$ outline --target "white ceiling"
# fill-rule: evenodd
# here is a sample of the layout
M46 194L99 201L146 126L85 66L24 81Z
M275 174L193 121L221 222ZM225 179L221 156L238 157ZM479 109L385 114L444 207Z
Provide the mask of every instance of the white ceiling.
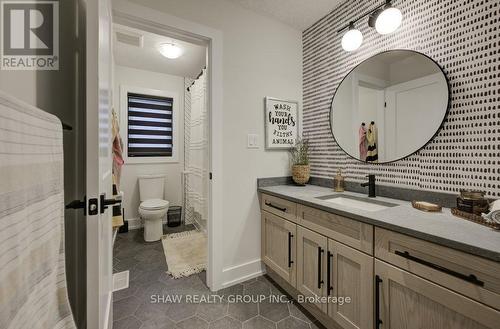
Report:
M329 13L340 3L345 0L260 0L229 0L261 14L275 18L301 31L303 31L312 25L320 19Z
M206 62L206 47L189 43L171 38L143 31L120 25L114 23L114 31L113 35L114 41L114 51L115 63L118 65L184 77L197 77ZM167 59L160 54L157 49L158 45L165 43L172 43L172 42L183 49L184 52L182 56L176 59ZM143 48L122 43L117 41L116 36L117 31L123 32L127 34L143 35Z

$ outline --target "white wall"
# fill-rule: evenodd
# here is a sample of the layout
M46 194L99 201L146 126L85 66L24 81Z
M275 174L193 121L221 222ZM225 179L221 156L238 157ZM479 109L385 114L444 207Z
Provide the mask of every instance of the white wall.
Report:
M224 253L224 263L223 284L251 274L260 268L260 214L258 198L256 190L256 178L261 177L282 176L290 174L287 151L264 151L264 97L269 96L302 101L302 33L271 18L260 15L225 0L191 0L175 1L153 0L133 0L132 2L219 30L223 35L223 108L223 145L214 145L215 148L223 147L223 168L224 172L223 195L224 210L223 215ZM251 132L259 135L259 149L247 149L247 136Z
M116 65L114 71L115 87L114 98L115 109L120 116L126 115L126 109L120 109L120 86L124 85L134 87L168 91L174 92L179 95L178 131L178 157L179 161L175 163L125 163L122 173L120 188L124 193L124 197L125 219L135 219L139 218L138 209L140 203L139 196L138 176L146 174L163 174L166 176L165 195L165 199L170 201L170 205L182 205L182 195L183 191L181 174L184 169L184 78L170 75L120 66ZM126 133L126 126L120 126L122 138Z

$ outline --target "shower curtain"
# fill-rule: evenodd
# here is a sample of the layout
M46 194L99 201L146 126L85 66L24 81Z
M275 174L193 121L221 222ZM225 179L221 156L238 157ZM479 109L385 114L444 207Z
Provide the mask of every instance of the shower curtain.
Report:
M208 132L207 95L206 76L206 69L204 69L200 75L189 88L187 100L187 105L185 111L185 205L185 223L193 223L200 229L205 231L208 217L208 177L209 173Z

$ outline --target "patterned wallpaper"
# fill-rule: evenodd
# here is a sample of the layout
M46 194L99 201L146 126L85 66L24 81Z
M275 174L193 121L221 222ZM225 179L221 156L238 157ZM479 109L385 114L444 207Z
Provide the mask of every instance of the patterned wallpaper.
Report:
M403 12L404 20L399 30L387 36L380 36L375 30L368 27L366 18L356 25L364 35L363 45L353 53L345 52L341 46L342 33L336 31L353 19L384 1L361 0L357 1L346 1L325 17L303 32L303 135L310 139L312 148L311 163L311 175L331 179L341 167L349 180L363 182L367 173L375 173L380 184L453 193L464 187L486 190L491 197L500 197L500 2L495 0L397 0L392 3ZM359 63L371 56L389 49L412 49L430 56L444 69L450 81L451 89L451 108L443 128L434 140L416 154L395 163L381 165L365 164L350 158L335 144L329 125L330 106L334 92L344 76ZM418 124L426 124L424 117Z

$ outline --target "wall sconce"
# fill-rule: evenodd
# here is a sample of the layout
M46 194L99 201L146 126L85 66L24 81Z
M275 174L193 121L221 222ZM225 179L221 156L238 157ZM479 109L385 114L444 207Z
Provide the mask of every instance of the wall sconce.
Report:
M342 38L342 46L345 51L353 51L357 49L361 46L363 39L362 33L353 26L364 17L369 16L368 23L369 26L376 29L379 34L384 35L389 34L397 30L401 24L403 16L401 12L398 8L392 6L391 0L386 0L384 4L380 5L364 14L348 24L348 25L337 31L339 33L347 29L347 31Z

